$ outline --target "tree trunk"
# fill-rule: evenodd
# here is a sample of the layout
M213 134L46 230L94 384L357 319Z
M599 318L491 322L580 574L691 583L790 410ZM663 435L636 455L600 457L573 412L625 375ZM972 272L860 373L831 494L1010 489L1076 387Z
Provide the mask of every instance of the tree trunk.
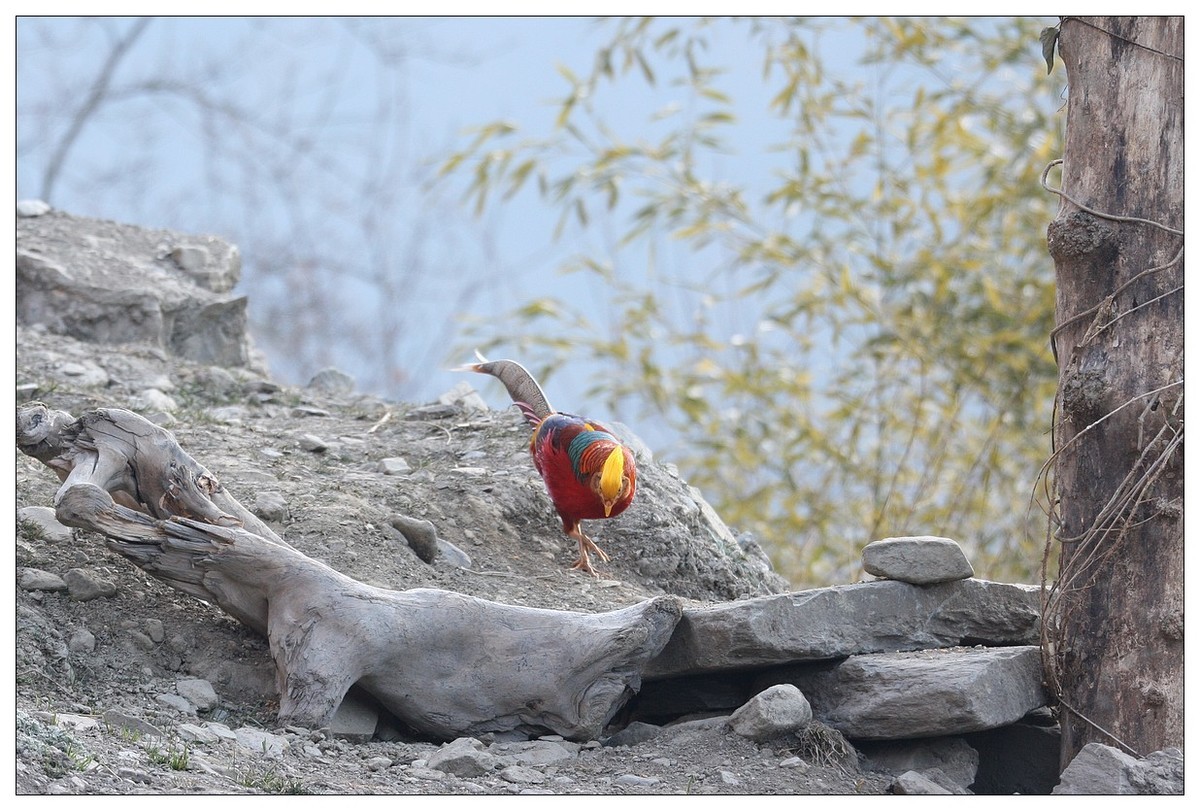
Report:
M595 615L506 605L438 589L387 590L364 585L298 552L239 504L207 470L183 451L169 432L126 410L99 408L78 418L36 402L17 409L17 447L52 468L63 482L54 500L59 521L106 535L110 548L175 588L211 602L267 638L276 667L281 723L326 728L350 687L356 683L413 730L439 739L515 730L537 735L549 731L574 739L593 740L640 684L643 667L664 648L682 614L680 600L664 595L618 610Z
M1182 17L1064 17L1058 42L1068 79L1066 134L1061 183L1062 207L1048 229L1048 245L1057 270L1057 326L1052 337L1060 373L1052 471L1054 483L1053 540L1059 546L1059 576L1049 594L1045 614L1047 674L1060 703L1063 739L1061 768L1086 744L1097 741L1142 756L1167 746L1183 746L1184 657L1183 632L1183 214L1184 81Z

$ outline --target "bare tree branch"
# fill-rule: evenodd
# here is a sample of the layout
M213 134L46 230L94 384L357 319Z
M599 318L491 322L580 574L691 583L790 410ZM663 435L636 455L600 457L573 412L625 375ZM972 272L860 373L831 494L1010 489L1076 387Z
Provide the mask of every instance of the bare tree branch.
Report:
M57 145L43 175L41 198L47 201L52 201L55 186L65 164L69 152L90 120L107 100L111 82L121 62L152 21L151 17L136 18L131 27L114 44L104 64L98 73L86 98Z

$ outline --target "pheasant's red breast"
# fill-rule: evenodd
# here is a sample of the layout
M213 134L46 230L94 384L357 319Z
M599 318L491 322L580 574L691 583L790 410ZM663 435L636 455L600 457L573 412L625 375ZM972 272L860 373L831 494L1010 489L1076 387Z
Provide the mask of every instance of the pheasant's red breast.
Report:
M632 454L603 426L571 414L555 413L540 421L531 441L531 452L535 466L545 482L550 497L566 528L578 520L612 517L624 511L632 501L636 488L636 470ZM614 450L619 450L619 487L610 510L606 511L600 491L605 466Z

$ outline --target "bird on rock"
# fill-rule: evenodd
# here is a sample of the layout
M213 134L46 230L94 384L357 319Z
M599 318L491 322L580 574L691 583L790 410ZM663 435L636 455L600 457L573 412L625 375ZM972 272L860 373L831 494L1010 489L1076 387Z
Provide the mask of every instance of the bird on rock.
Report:
M564 533L578 542L579 556L571 568L599 576L591 562L591 552L605 563L610 558L582 531L581 520L614 517L623 512L634 499L637 477L633 454L603 425L576 415L553 410L536 380L525 368L511 360L488 361L476 352L479 361L459 369L493 375L501 381L533 430L530 442L530 450L534 465L544 482L551 501L562 520Z

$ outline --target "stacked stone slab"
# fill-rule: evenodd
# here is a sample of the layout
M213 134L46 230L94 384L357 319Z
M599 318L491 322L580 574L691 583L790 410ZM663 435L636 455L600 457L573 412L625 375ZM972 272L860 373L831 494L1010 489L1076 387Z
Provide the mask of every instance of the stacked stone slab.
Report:
M880 763L913 761L910 749L1012 725L1047 703L1039 648L1041 587L998 583L974 578L974 570L958 543L948 538L906 537L876 541L863 549L863 568L878 580L688 609L664 651L648 665L643 691L635 707L645 716L738 710L733 717L757 739L764 728L741 723L763 696L784 686L794 688L811 708L812 717L857 742L890 742L890 749L875 747ZM924 770L904 768L948 789L946 772L933 766ZM977 761L967 770L955 770L958 788L967 789L974 780ZM906 791L925 784L909 775Z

